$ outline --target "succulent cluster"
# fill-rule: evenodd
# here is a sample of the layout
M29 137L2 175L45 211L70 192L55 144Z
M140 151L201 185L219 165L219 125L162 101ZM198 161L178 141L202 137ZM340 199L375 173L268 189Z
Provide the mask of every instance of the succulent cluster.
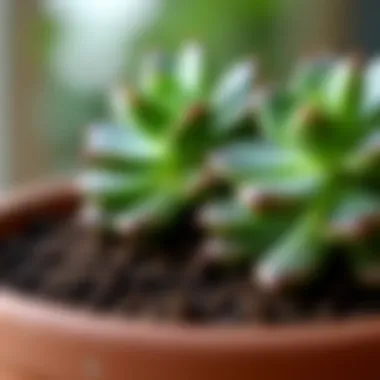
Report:
M378 169L380 162L380 62L374 60L367 65L353 58L322 57L302 61L286 85L266 91L253 88L254 68L251 62L240 63L227 73L217 86L213 86L199 47L191 46L182 51L177 60L168 63L156 58L147 61L136 89L125 88L116 90L111 97L112 123L90 127L86 150L90 162L86 184L89 200L101 213L103 220L127 230L143 224L158 225L168 221L173 222L176 215L209 189L215 176L229 182L234 195L218 199L218 194L211 194L208 204L200 210L199 221L209 237L203 251L217 259L229 262L246 260L248 265L253 265L253 278L265 287L276 288L293 284L310 277L322 266L333 248L343 252L357 278L367 282L380 282L380 173ZM250 124L249 132L244 135L237 133L248 119ZM259 125L259 136L255 135L254 122Z
M260 124L262 135L259 140L235 144L218 153L214 159L214 167L235 183L237 195L234 200L216 202L205 209L201 217L202 223L217 240L220 254L226 257L255 260L253 278L266 287L274 289L294 284L311 277L323 264L334 247L344 254L352 270L359 280L379 284L380 252L380 195L379 191L380 137L380 90L378 81L380 77L380 62L374 61L366 66L355 58L339 59L325 57L302 62L287 85L270 93L260 109Z
M212 150L223 145L235 136L253 133L253 124L247 122L250 116L249 107L255 73L254 63L249 60L235 64L217 84L212 79L212 72L207 67L201 50L196 44L186 46L176 59L169 60L157 54L150 55L141 67L141 74L135 86L113 88L110 98L111 123L93 125L88 132L85 153L89 167L84 179L89 202L101 215L103 221L125 231L160 225L174 219L185 206L199 198L212 187L215 181L209 171L207 158Z

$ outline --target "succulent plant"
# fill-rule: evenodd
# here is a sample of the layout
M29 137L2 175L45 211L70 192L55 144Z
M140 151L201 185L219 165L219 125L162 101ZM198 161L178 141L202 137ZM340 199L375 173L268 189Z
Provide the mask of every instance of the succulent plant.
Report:
M210 204L201 212L200 221L208 230L213 242L205 245L212 255L229 260L247 260L254 262L252 278L267 289L281 289L311 279L323 266L328 256L338 247L358 280L373 284L380 284L380 175L378 170L380 163L380 62L374 59L367 65L357 59L349 58L322 57L303 61L285 86L269 91L260 111L260 138L235 144L218 152L213 159L213 167L236 184L236 199L221 200Z
M88 168L82 182L88 194L88 203L108 225L127 231L143 226L157 226L171 220L185 207L192 203L214 183L207 166L207 158L211 151L240 133L254 133L253 124L248 121L250 101L255 74L255 68L252 61L248 60L237 64L216 84L211 80L211 70L207 70L201 49L196 44L186 46L176 59L169 60L156 54L148 57L141 67L141 74L133 86L119 86L111 91L110 99L111 119L109 123L91 125L88 131L85 152Z

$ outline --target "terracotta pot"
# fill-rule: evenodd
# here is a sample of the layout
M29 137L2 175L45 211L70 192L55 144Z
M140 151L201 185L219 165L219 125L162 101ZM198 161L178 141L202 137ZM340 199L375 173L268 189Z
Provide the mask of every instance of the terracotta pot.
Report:
M2 289L0 301L0 380L78 379L141 380L157 379L174 380L217 380L247 379L270 380L286 379L297 380L319 379L327 380L374 379L379 378L380 342L380 318L360 319L342 322L305 325L294 327L243 327L239 328L197 327L131 321L98 315L33 299ZM0 204L0 235L10 235L40 213L59 213L71 211L80 204L80 193L70 185L65 184L34 189L3 199Z

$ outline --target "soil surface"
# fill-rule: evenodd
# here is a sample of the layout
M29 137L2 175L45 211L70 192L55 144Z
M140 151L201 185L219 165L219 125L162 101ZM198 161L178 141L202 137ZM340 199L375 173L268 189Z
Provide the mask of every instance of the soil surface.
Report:
M259 323L282 324L350 317L363 314L380 313L380 289L363 289L355 283L339 254L331 255L331 259L323 272L300 290L280 295L266 294L253 285L250 278L251 268L246 265L228 265L202 260L198 254L201 238L190 222L177 226L175 231L167 231L158 238L153 236L146 242L127 240L110 233L101 232L80 225L74 217L58 221L45 220L24 229L19 235L0 242L0 285L17 291L82 308L92 309L100 312L121 314L142 319L161 319L206 324L255 324Z

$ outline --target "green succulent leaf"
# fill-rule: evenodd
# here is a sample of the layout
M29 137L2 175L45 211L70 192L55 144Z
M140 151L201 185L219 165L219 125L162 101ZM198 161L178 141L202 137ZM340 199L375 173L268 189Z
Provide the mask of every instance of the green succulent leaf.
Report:
M112 219L112 224L117 230L127 232L131 231L132 232L141 228L141 226L148 228L153 227L158 224L164 224L168 219L172 218L175 213L178 209L179 205L178 199L175 199L168 194L159 192L155 194L146 194L145 197L140 197L130 204L126 204L124 209L118 211L116 215Z
M288 225L292 220L292 216L286 215L280 215L275 218L269 218L255 213L241 203L234 200L224 200L207 205L201 210L200 217L200 222L203 228L208 231L209 235L216 236L220 239L231 242L231 246L235 248L239 247L240 256L246 258L251 258L259 255L263 249L272 241L274 234L279 234L286 229Z
M360 114L361 102L363 91L363 76L357 60L353 58L346 58L336 63L326 79L323 94L323 98L325 107L331 115L339 115L346 119L347 123L354 123Z
M321 231L321 221L308 215L303 218L275 242L273 247L264 255L255 272L255 275L260 284L266 288L271 289L283 288L306 279L315 271L322 260L323 260L324 244Z
M380 119L380 58L378 57L373 59L372 59L366 70L364 74L363 85L363 97L361 106L363 115L367 117L371 121L377 124L376 127L379 125Z
M318 268L324 260L328 250L328 239L326 238L325 229L326 225L338 199L341 197L342 190L338 185L339 181L335 178L330 178L324 185L311 205L296 219L294 223L288 223L288 228L286 232L281 235L276 235L277 239L262 257L254 272L254 276L263 287L274 290L281 289L296 284L300 284L300 282L309 278Z
M111 213L124 208L130 204L135 202L150 191L152 185L149 180L149 177L140 173L138 174L123 175L99 171L88 172L88 173L80 178L80 185L87 194L88 199L90 199L92 203L97 204L103 210L105 214Z
M256 183L265 185L266 184L279 183L284 180L292 178L298 178L301 176L314 176L313 168L308 165L297 152L279 147L270 143L260 142L247 142L243 143L237 143L218 152L213 158L213 166L217 172L224 174L227 178L232 178L240 182L252 184Z
M131 89L117 88L112 91L110 99L110 107L113 114L113 118L116 124L127 126L134 126L139 125L141 132L149 135L156 136L164 131L170 119L170 110L152 99L137 91Z
M290 89L293 95L302 101L306 98L310 100L319 98L322 85L325 81L334 63L334 58L331 56L326 55L316 58L303 58L296 67L293 75L290 80Z
M173 130L173 138L175 142L173 142L173 148L177 153L178 158L181 162L196 163L203 159L206 153L216 146L213 145L217 143L214 132L210 123L211 114L209 109L203 103L190 107L177 124ZM212 141L216 143L209 143Z
M133 127L125 128L116 125L106 124L94 124L87 131L85 151L86 155L104 158L108 158L122 161L126 163L126 167L130 163L153 161L159 157L161 149L159 144L148 138L137 129Z
M290 84L271 93L260 106L259 121L263 136L253 141L230 145L216 153L211 162L215 172L232 182L240 204L238 213L230 204L221 210L212 212L207 225L211 233L240 247L241 252L254 260L259 256L260 260L253 274L262 286L269 288L279 288L305 280L321 267L333 244L345 243L341 247L349 257L352 267L361 277L364 272L368 276L371 262L376 266L380 239L380 203L378 195L380 188L380 177L377 173L380 162L377 116L377 93L373 83L380 71L374 62L365 71L359 62L351 59L337 60L330 58L304 62L292 78Z
M203 94L205 85L205 64L202 50L200 46L196 44L185 45L183 51L179 54L177 73L179 85L180 88L183 92L186 100L193 100Z
M347 129L343 123L336 122L330 118L314 105L310 104L306 104L294 111L289 120L284 138L286 145L302 152L302 156L306 158L316 166L321 166L328 169L333 167L337 164L344 160L355 139L350 130Z
M252 91L257 69L252 62L240 62L225 74L213 90L201 48L195 44L186 46L173 62L157 56L149 58L142 67L142 78L136 91L118 89L111 97L112 124L91 126L86 142L86 157L90 158L88 177L80 183L86 191L91 205L95 205L110 224L119 229L133 231L142 226L153 227L175 222L182 209L192 207L197 209L216 194L215 182L224 185L223 193L227 199L209 203L200 213L200 225L207 235L206 240L211 242L211 256L230 255L239 260L259 261L253 275L263 287L275 289L304 280L322 266L333 244L337 244L347 256L351 267L358 277L367 281L380 277L371 267L379 268L380 230L380 175L378 170L380 163L379 124L380 120L379 59L375 59L365 69L358 60L327 57L302 61L288 83L269 93ZM253 116L258 113L259 133L255 133Z
M380 164L380 131L377 131L370 133L359 143L357 148L347 159L346 166L349 173L355 178L363 183L368 183L374 185L380 184L380 174L378 169Z
M216 115L216 124L223 130L231 128L232 125L244 118L249 107L250 98L252 94L252 89L255 76L255 65L251 62L241 62L228 71L223 78L222 78L212 96L212 106Z
M135 121L136 125L138 122L140 126L150 134L154 136L156 135L158 136L168 128L168 124L170 121L170 110L166 109L161 105L155 102L136 93L130 96L129 102L130 114L131 119Z
M260 109L259 114L260 122L260 126L266 138L281 145L284 145L284 129L291 115L297 104L294 98L290 96L287 92L277 90L268 97Z
M351 194L341 201L341 204L337 208L336 212L334 215L334 221L337 223L351 223L362 219L375 213L375 214L380 212L380 199L372 194L364 192L356 192Z
M253 69L249 64L239 64L224 77L215 92L215 98L209 94L214 94L209 83L212 76L207 73L203 54L198 44L186 45L175 60L170 60L158 55L150 55L141 67L141 76L136 89L118 87L111 92L110 105L113 122L109 125L96 125L91 128L86 141L85 153L90 174L97 170L97 177L86 183L86 190L92 204L113 222L136 225L134 219L154 219L158 225L168 219L174 221L174 215L182 208L194 207L213 193L221 180L210 171L208 165L208 157L218 147L225 144L229 136L245 136L254 131L248 128L242 131L240 115L248 115L248 99L252 91ZM228 109L226 116L221 114Z

